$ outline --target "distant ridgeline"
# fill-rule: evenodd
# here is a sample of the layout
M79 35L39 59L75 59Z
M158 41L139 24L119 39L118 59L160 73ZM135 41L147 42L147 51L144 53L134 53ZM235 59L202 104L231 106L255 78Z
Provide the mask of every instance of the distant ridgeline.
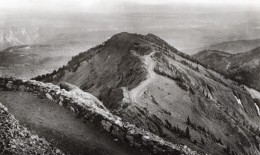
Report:
M97 98L90 94L82 91L78 89L76 90L74 89L70 91L64 90L67 89L64 85L62 90L59 86L48 83L44 83L33 80L19 79L14 78L10 77L0 77L0 90L5 91L23 91L35 93L54 101L58 104L72 111L83 118L84 120L89 121L93 123L99 127L101 131L104 131L109 133L114 137L120 140L120 142L126 143L136 148L136 149L145 150L154 154L174 154L194 155L201 154L188 148L184 145L177 145L170 142L164 140L158 136L139 128L134 125L127 122L123 122L121 118L110 113Z

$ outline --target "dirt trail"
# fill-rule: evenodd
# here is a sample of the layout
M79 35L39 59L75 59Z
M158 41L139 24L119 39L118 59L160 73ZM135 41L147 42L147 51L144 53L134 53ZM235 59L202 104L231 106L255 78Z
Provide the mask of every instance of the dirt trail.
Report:
M40 137L44 137L47 141L52 142L59 148L63 151L72 154L78 154L100 155L98 154L107 155L113 155L144 154L132 149L124 144L119 143L114 140L110 135L103 133L91 123L84 122L80 119L75 117L77 116L74 113L60 106L52 101L45 99L40 99L36 96L31 93L23 92L10 92L0 91L0 101L4 104L20 123L28 128L34 133L38 134Z
M151 55L152 55L156 52L153 52L149 54L150 55L145 56L145 61L144 63L148 66L147 71L148 69L148 76L146 80L141 83L141 84L130 91L129 95L132 102L137 102L138 97L140 96L142 91L146 88L147 85L155 79L155 74L153 70L155 66L155 62L152 60Z

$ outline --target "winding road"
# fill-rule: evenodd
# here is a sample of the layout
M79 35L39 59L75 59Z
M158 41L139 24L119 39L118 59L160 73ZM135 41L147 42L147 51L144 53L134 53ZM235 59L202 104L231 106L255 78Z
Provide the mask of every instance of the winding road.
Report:
M151 54L145 56L144 58L145 62L144 63L146 64L148 72L148 75L146 80L142 82L141 83L140 85L132 89L129 93L130 98L132 102L137 102L138 97L140 97L142 93L142 92L155 78L155 72L153 70L155 66L155 62L152 60L151 55L152 55L156 52L154 52L150 53Z

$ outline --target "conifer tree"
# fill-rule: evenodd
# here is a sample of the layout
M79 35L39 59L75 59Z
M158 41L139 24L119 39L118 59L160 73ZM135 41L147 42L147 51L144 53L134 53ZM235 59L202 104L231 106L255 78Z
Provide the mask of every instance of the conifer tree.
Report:
M205 145L205 142L203 138L201 138L201 144L204 145Z
M186 121L187 125L190 125L191 124L189 116L187 118L187 123Z
M186 138L191 139L189 128L190 127L187 127L185 133Z

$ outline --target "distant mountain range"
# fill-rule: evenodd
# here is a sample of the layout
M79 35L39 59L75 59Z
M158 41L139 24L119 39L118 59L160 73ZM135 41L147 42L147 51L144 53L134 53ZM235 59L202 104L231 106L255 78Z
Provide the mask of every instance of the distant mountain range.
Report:
M209 50L204 50L193 55L194 58L213 69L221 72L226 75L230 78L240 82L249 86L255 89L260 90L260 80L259 82L260 76L260 38L255 40L249 40L230 42L223 43L214 45L209 47ZM249 51L243 51L248 50Z
M228 41L214 44L212 44L208 46L203 47L190 50L186 50L189 52L193 54L195 54L200 51L208 50L212 50L223 51L227 53L234 54L243 53L258 47L260 47L260 38L257 39L243 40Z
M254 91L249 91L235 82L212 70L205 67L197 61L189 56L179 51L160 38L152 34L144 35L123 32L115 35L105 42L97 46L75 56L64 66L48 74L38 76L33 79L58 84L65 81L80 87L83 90L91 93L100 99L109 110L123 119L172 142L178 144L184 144L193 150L216 155L224 155L243 154L252 155L259 154L260 136L259 126L260 120L259 112L260 102L249 94ZM228 59L232 55L224 52L213 52L208 55L215 54L218 59ZM249 60L245 58L241 63L247 68L256 65L246 64ZM226 68L234 68L241 65L239 61L231 64ZM252 58L257 52L257 48L252 52ZM236 55L238 61L242 56ZM202 55L203 59L207 56Z
M251 40L243 40L229 41L217 44L210 45L208 48L208 49L215 50L224 51L228 53L235 54L239 53L243 53L260 46L260 39L253 39Z
M22 45L33 44L38 42L40 38L39 29L38 27L33 27L35 28L29 27L31 28L9 28L1 29L0 32L0 50L3 50L9 47L14 46Z
M64 43L40 44L30 44L26 45L12 46L0 51L0 75L9 75L21 77L31 78L40 74L51 72L55 68L57 68L63 65L74 55L79 53L79 51L82 51L86 48L80 42L76 43L70 43L66 42Z

